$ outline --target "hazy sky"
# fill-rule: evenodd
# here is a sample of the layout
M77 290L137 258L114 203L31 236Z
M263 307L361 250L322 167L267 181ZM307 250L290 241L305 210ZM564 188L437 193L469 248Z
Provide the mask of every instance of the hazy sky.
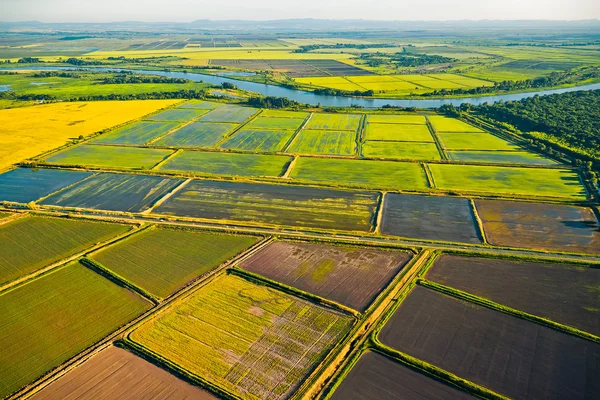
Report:
M0 0L0 21L37 20L47 22L150 21L190 21L198 19L248 19L253 20L301 18L349 19L407 20L510 19L585 19L600 18L600 0L379 0L199 0Z

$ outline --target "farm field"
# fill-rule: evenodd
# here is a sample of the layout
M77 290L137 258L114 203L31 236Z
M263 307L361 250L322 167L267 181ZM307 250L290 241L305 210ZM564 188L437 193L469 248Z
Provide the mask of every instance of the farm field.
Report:
M371 124L385 123L392 124L408 124L413 125L417 124L421 125L425 125L426 123L425 117L420 115L410 114L374 114L368 116L368 123Z
M384 161L328 159L299 157L290 175L294 179L316 182L320 182L343 186L353 186L395 190L424 190L428 188L427 178L423 169L419 164L407 162L398 162Z
M221 277L201 288L183 302L175 306L167 313L145 323L131 333L130 339L189 371L208 380L245 399L258 399L265 398L280 399L287 398L302 382L304 378L347 331L352 323L351 318L267 287L252 284L241 278L229 275Z
M40 204L57 206L128 212L142 212L152 207L155 202L184 181L180 179L170 179L158 176L150 176L104 173L100 173L67 189L54 194L41 201Z
M195 119L210 111L205 109L189 108L173 108L154 115L148 118L149 121L170 121L185 122L190 120Z
M192 399L203 400L219 400L208 392L177 378L164 370L141 358L123 349L111 346L93 357L81 366L70 371L59 379L32 396L31 400L44 400L61 399L68 400L83 399L96 400L147 398L167 398L177 400Z
M434 140L426 125L418 124L396 123L375 123L371 122L369 117L369 122L366 129L365 140L370 141L401 141L424 142L434 142Z
M361 117L360 115L350 114L336 114L314 113L304 126L305 129L314 130L349 130L354 131L358 128Z
M288 153L307 154L334 155L351 155L355 154L356 144L356 133L351 131L315 130L302 129L294 139L287 151Z
M221 106L223 104L219 103L193 99L186 102L178 106L178 108L183 109L193 109L212 110L217 108Z
M182 148L191 147L213 147L232 132L236 128L240 125L232 123L193 122L157 140L154 144L158 146L169 146Z
M577 252L600 253L600 233L598 229L598 222L592 210L588 208L564 205L485 200L476 200L475 204L483 224L484 229L489 242L495 245L528 248Z
M159 298L165 298L191 280L210 271L252 245L257 242L258 237L228 235L197 231L168 229L158 228L144 231L105 249L95 252L90 257L121 277Z
M205 115L200 118L200 121L205 122L218 122L237 123L241 123L245 121L250 117L255 114L259 110L253 108L247 107L243 107L235 105L225 104L212 111Z
M248 128L244 127L233 135L220 145L222 149L229 149L262 152L275 152L282 151L288 142L293 137L295 130L272 130Z
M260 115L261 118L266 117L288 118L299 119L305 119L310 113L303 112L289 111L273 109L264 109Z
M548 165L556 165L557 163L551 159L545 158L534 153L523 151L454 151L450 150L445 152L447 153L449 159L454 161L469 162L482 162L487 163L510 164Z
M471 133L461 132L457 133L453 132L442 132L437 134L440 139L443 148L451 150L469 150L506 151L517 150L520 148L516 146L488 133Z
M481 243L469 199L450 197L395 194L397 193L387 193L384 200L383 213L380 230L384 234L419 239L469 243Z
M600 381L593 378L599 374L600 365L596 361L600 355L600 344L555 330L526 320L459 300L425 288L418 286L413 289L381 331L379 338L385 344L417 358L435 365L449 372L491 389L510 398L539 398L549 396L556 398L593 398L600 389Z
M435 143L405 142L368 141L362 144L362 154L364 157L381 158L389 158L409 160L441 160L441 157Z
M303 123L306 117L302 118L280 117L273 116L271 117L265 117L262 112L261 115L246 125L246 127L251 128L258 129L262 128L267 129L290 130L295 130L299 128Z
M0 125L2 129L0 136L0 169L60 146L66 143L72 138L76 138L80 135L85 136L113 127L143 116L162 108L169 106L177 102L173 100L150 100L146 101L114 101L92 102L75 102L48 104L0 110Z
M0 241L2 245L0 252L0 285L31 273L45 266L61 260L111 238L126 232L131 228L125 225L60 218L25 216L1 225L0 230Z
M161 121L157 122L147 121L141 121L110 132L90 141L90 143L113 144L145 144L156 138L169 132L180 124L177 122L169 122Z
M238 176L271 176L276 177L282 175L291 161L291 157L272 155L248 154L217 152L183 151L159 167L160 170L167 170L206 174L218 174Z
M368 351L363 354L336 390L331 398L333 400L378 400L382 399L395 400L434 399L438 400L447 399L470 399L474 397L455 388L451 387L390 359L376 352Z
M80 181L92 175L92 173L87 172L63 170L43 169L17 168L0 175L0 201L6 201L22 203L29 203L56 191Z
M90 145L79 145L52 155L46 159L46 162L55 164L66 165L81 165L93 167L136 169L150 169L164 159L174 152L171 150L110 146Z
M576 171L564 169L551 169L493 166L456 165L446 164L429 164L428 166L432 172L436 188L443 190L447 190L463 192L488 193L503 195L512 195L526 197L537 197L560 198L566 200L585 200L587 195Z
M484 132L484 131L476 127L457 119L443 116L429 116L428 118L434 129L438 132L463 133L468 132L474 133L479 132Z
M3 317L0 323L0 344L4 350L0 354L0 396L5 396L27 384L86 348L150 308L150 303L77 263L73 263L0 295L0 307Z
M470 293L519 310L584 330L600 337L600 301L596 288L600 287L600 269L593 266L521 261L448 255L441 255L426 274L426 279Z
M358 192L302 187L214 181L193 181L154 210L158 214L173 215L214 220L239 221L272 225L274 224L295 227L300 226L326 229L367 231L371 229L373 215L378 197L378 193L366 192Z
M410 259L410 254L406 252L397 252L297 242L285 242L277 241L269 245L237 265L246 270L337 302L360 311L365 311L376 297Z

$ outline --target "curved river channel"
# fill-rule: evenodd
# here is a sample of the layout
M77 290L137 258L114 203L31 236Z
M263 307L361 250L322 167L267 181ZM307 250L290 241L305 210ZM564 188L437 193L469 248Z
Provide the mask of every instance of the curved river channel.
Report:
M189 79L193 81L201 81L212 84L219 85L225 82L232 83L241 89L261 94L267 96L286 97L304 104L340 107L361 106L367 108L377 108L386 105L405 107L430 108L436 108L446 104L458 106L464 103L478 105L500 101L510 101L519 100L537 95L544 95L576 91L600 89L600 83L591 84L566 88L489 96L445 99L392 99L378 98L374 99L355 97L320 95L305 91L268 84L238 80L221 76L187 72L171 72L155 70L146 70L110 68L85 68L63 67L24 67L26 68L0 69L5 71L26 69L41 70L81 69L88 70L96 70L106 72L116 72L121 71L134 72L140 74Z

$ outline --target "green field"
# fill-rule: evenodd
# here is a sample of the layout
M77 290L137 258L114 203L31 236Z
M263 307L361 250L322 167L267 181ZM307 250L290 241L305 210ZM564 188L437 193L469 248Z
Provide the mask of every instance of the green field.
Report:
M428 142L434 142L434 140L426 125L409 124L369 123L367 126L365 136L365 140L370 141L405 141Z
M358 127L361 117L360 115L346 114L336 114L314 113L305 125L305 129L320 130L324 129L329 130L350 130L355 131Z
M513 167L437 164L430 164L429 167L432 172L436 188L444 190L450 190L462 192L473 192L491 194L495 195L499 194L508 196L512 195L526 197L535 196L553 198L561 198L569 200L586 200L586 192L580 181L578 174L574 171L569 170Z
M427 178L422 167L418 163L382 161L333 159L299 157L291 173L292 178L305 181L321 182L339 186L354 186L379 189L402 190L423 190L428 188Z
M94 254L90 257L100 263L113 272L159 298L164 298L191 280L211 270L257 242L258 237L225 235L198 231L165 229L154 229L145 231L106 249Z
M308 113L302 112L288 111L268 109L264 109L260 116L263 117L271 117L292 118L305 119L308 115Z
M191 120L199 117L207 113L210 110L202 109L190 109L176 108L174 109L170 109L154 115L148 118L147 120L156 121L176 121L183 122Z
M465 162L481 162L488 163L511 164L549 165L557 164L557 162L534 153L530 153L525 151L509 151L505 152L499 151L445 151L450 160Z
M145 144L157 137L163 135L172 130L179 125L179 122L159 121L160 122L148 121L140 121L102 135L96 139L92 140L91 143L124 144Z
M216 152L184 151L171 159L160 167L161 170L167 170L206 174L218 174L238 176L272 176L276 177L283 174L292 157L283 156Z
M220 122L241 123L245 121L250 117L255 114L258 110L253 108L247 107L243 107L236 105L225 104L218 108L209 112L208 114L204 115L201 119L202 122Z
M150 308L151 304L136 295L106 279L77 263L73 263L0 295L0 309L2 313L0 324L0 396L3 397L19 389L83 350Z
M267 287L253 284L241 278L229 275L211 282L161 316L142 325L128 336L134 341L196 375L205 379L244 399L287 399L303 381L308 374L342 337L352 324L352 318Z
M219 142L239 125L231 123L219 123L195 122L185 126L153 143L158 146L187 147L212 147Z
M190 100L185 103L177 107L177 108L184 109L200 109L211 110L219 107L223 104L199 100Z
M172 150L124 147L89 145L79 145L53 155L45 160L49 163L68 165L81 165L95 167L135 169L150 169L174 152Z
M364 157L383 158L393 158L411 160L442 160L435 143L400 142L372 141L366 141L362 147L362 154Z
M268 129L289 130L297 130L301 126L305 119L298 118L280 117L264 117L262 115L253 120L247 125L244 127L257 129L264 128Z
M485 132L478 128L454 118L452 118L441 116L429 116L428 118L430 122L436 131L439 132Z
M282 151L288 142L294 134L294 130L269 130L248 128L244 127L219 146L224 149L231 149L252 151L261 152L275 152Z
M441 142L444 149L461 150L496 150L503 151L518 150L518 147L506 141L488 133L465 133L443 132L437 134Z
M301 130L288 149L288 153L310 154L331 155L354 155L356 147L356 136L355 132L349 131L310 130L309 130Z
M426 123L425 117L418 115L380 115L374 114L376 115L368 115L368 123L379 123L402 124L416 124L425 125Z
M129 227L125 225L69 219L27 216L0 226L0 241L2 245L0 252L0 284L13 280L86 249L96 244L128 231Z

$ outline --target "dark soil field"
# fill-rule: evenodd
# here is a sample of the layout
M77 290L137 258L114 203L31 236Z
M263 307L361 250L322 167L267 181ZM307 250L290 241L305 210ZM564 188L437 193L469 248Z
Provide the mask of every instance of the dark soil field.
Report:
M349 76L370 75L374 74L370 71L366 70L335 60L305 60L306 63L320 70L324 71L333 76Z
M25 203L38 200L38 199L83 179L91 175L91 173L86 172L46 169L17 168L0 175L0 201L7 201Z
M474 203L482 220L487 239L490 243L495 245L577 252L596 253L600 254L600 234L598 222L592 210L587 208L563 205L540 204L505 201L479 200Z
M410 238L456 242L475 243L481 243L476 227L476 223L468 200L463 198L397 194L389 192L385 197L382 222L380 230L384 234Z
M574 336L519 318L462 301L417 285L404 301L380 333L380 340L387 345L507 396L522 399L595 399L600 391L600 344Z
M261 71L278 70L293 78L306 77L345 76L366 75L372 75L372 72L347 64L334 60L270 60L252 59L246 60L216 59L209 61L211 65L248 69Z
M68 207L90 208L104 210L130 212L141 212L149 208L159 199L183 181L179 179L170 179L157 176L149 176L102 173L70 188L55 194L42 201L41 204Z
M336 390L331 398L333 400L417 400L472 399L470 395L429 377L375 352L366 352L361 357Z
M477 295L507 306L581 329L600 336L600 268L589 268L567 264L526 262L497 259L442 255L434 264L425 277L432 281Z
M410 259L409 253L345 247L306 243L273 242L238 265L242 268L268 278L338 302L360 311L364 311L381 291L385 287Z
M193 181L154 210L158 214L174 215L216 220L244 221L262 224L313 227L327 229L369 231L378 196L375 192L354 192L304 187L213 181L206 181Z
M72 370L30 398L36 400L113 399L165 399L182 400L186 399L209 400L217 400L215 396L199 388L177 378L164 370L125 350L115 347L109 347L93 357L82 365Z

